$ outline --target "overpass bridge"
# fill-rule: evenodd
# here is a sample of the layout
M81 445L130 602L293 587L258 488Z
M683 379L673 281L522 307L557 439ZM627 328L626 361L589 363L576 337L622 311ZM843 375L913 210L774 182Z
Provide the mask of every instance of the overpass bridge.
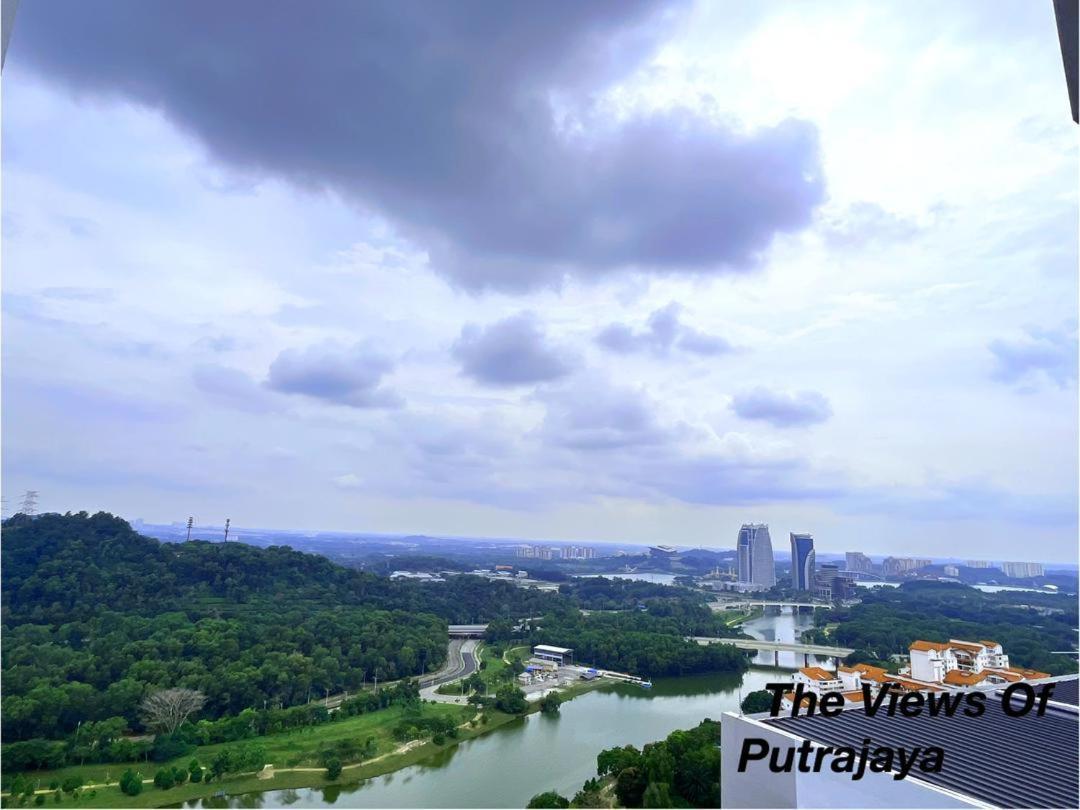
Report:
M733 609L741 609L751 607L789 607L812 608L830 608L832 604L817 602L797 602L773 600L741 600L737 601L718 601L709 603L709 607L714 611L719 611Z
M809 665L809 655L824 658L840 659L852 653L855 649L827 645L769 641L753 639L700 637L687 638L702 645L717 644L728 644L742 649L760 652L773 652L775 665L779 666L779 652L803 653L804 657L804 665Z
M448 629L448 633L451 638L475 638L483 636L487 629L488 624L471 624L449 625Z

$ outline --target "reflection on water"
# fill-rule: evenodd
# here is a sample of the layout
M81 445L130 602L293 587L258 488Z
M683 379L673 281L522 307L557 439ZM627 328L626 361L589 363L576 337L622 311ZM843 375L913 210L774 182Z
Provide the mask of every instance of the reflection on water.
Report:
M801 635L803 631L812 628L814 624L813 608L788 608L768 607L762 616L744 623L741 628L749 635L764 641L776 641L788 643L798 643L802 641ZM755 656L754 663L761 666L777 666L790 670L807 665L835 666L834 659L820 658L812 655L806 656L800 653L784 652L777 653L762 651Z
M675 729L693 727L706 718L719 718L724 711L736 710L743 696L773 680L790 680L791 671L758 666L742 676L730 675L691 676L655 680L651 691L627 684L613 684L565 703L559 716L532 715L477 738L439 752L419 764L356 784L294 790L274 790L231 797L190 801L183 806L196 808L303 807L376 807L399 808L438 807L523 807L534 794L553 789L570 798L588 778L595 776L597 754L605 748L626 744L638 746L664 737ZM760 638L794 640L796 630L813 624L809 613L795 616L770 609L771 613L753 621L747 631Z

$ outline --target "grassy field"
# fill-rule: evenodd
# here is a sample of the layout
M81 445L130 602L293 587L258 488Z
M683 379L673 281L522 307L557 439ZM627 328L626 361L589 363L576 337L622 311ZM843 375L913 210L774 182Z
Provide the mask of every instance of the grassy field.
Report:
M487 710L488 722L470 725L467 719L475 719L472 708L451 704L424 703L423 717L444 716L459 720L459 737L439 746L429 739L402 745L391 734L404 713L399 706L318 726L244 740L265 745L267 764L273 764L273 777L261 779L253 773L233 776L215 782L181 785L164 791L146 783L141 794L133 797L123 794L115 782L128 767L140 772L144 779L150 779L160 767L175 766L185 769L193 757L205 767L220 749L240 743L201 746L193 753L166 763L116 763L105 765L74 766L48 771L27 772L45 790L51 782L75 775L87 785L110 784L94 788L83 788L77 798L64 793L58 803L50 790L43 807L84 807L88 808L131 807L155 807L173 804L223 791L231 795L258 791L323 786L331 783L317 760L320 749L340 740L375 737L378 747L375 757L359 763L345 765L336 784L350 784L416 764L439 751L516 721L518 717L491 710ZM560 691L564 701L607 684L599 680L577 683ZM4 807L36 807L33 799L22 803L5 796ZM509 665L496 655L485 668L492 667L496 671ZM528 713L539 711L539 701L529 705ZM7 774L4 778L5 785L13 775Z
M749 610L742 610L724 611L721 618L728 627L732 627L759 616L763 614L763 608L759 607L754 607Z
M160 767L175 766L185 769L193 757L205 767L221 749L238 743L201 746L193 753L166 763L145 762L96 764L26 773L46 788L54 781L61 781L70 776L77 776L87 785L109 782L109 786L83 790L78 800L65 793L58 806L50 794L45 806L116 807L148 807L211 794L223 788L228 793L326 784L325 771L318 763L319 750L340 740L375 738L378 746L375 757L365 763L346 767L339 781L352 782L412 764L440 748L429 741L405 751L391 733L403 714L400 706L321 725L251 739L243 742L257 742L266 747L266 762L274 766L275 774L272 779L259 779L254 776L227 778L220 782L190 784L164 791L148 784L138 797L125 796L115 784L127 767L141 772L144 779L151 778ZM515 718L490 710L488 724L470 727L466 720L473 717L473 707L428 703L423 706L423 717L446 716L464 724L458 741L489 731ZM287 768L306 769L288 773L280 773ZM8 797L6 806L18 806ZM5 773L5 784L13 777ZM97 791L95 796L88 795L91 789ZM34 806L32 799L26 806ZM449 739L447 745L457 742Z
M363 762L345 765L337 784L353 783L415 764L437 752L519 719L491 709L487 710L488 723L469 724L478 718L473 707L453 704L423 703L423 717L448 717L458 721L459 737L439 746L429 739L403 744L393 737L393 730L402 718L403 709L397 706L334 722L231 743L201 746L190 754L165 763L141 762L82 765L46 771L25 772L42 789L75 775L86 785L77 798L65 793L57 803L53 791L46 793L44 807L154 807L177 803L223 791L231 795L258 791L331 785L319 760L319 751L341 740L363 740L374 736L378 747L375 756ZM222 748L257 742L266 748L266 764L273 766L273 777L260 778L254 773L233 776L208 783L186 784L163 791L147 782L138 797L122 794L116 782L128 767L140 773L143 779L151 779L159 768L175 766L186 770L191 759L197 759L205 768ZM493 693L514 658L524 659L530 649L523 645L495 655L487 646L481 649L481 658L485 663L480 673ZM564 701L605 685L602 681L580 682L559 691ZM36 807L33 797L23 802L4 796L3 807ZM539 702L533 702L526 713L539 711ZM14 775L3 774L4 790Z

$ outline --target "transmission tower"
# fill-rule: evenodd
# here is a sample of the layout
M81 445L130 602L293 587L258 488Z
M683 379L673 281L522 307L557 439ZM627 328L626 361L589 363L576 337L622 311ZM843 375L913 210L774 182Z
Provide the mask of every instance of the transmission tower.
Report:
M227 542L230 526L230 520L228 517L225 522L224 533L224 541Z
M193 524L193 517L188 516L187 525L187 541L191 541L191 532Z
M39 493L36 491L26 491L23 498L19 511L23 514L28 516L32 516L36 513L36 509Z

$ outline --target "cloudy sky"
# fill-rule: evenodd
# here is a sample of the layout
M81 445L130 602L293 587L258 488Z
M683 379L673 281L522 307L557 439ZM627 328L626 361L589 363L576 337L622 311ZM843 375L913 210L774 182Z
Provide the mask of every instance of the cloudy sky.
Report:
M636 541L732 547L742 521L768 521L778 549L789 531L813 531L821 549L1077 561L1077 152L1050 3L529 3L55 2L23 1L3 74L3 482L10 512L24 489L40 490L43 510L107 509L131 518L289 528Z

